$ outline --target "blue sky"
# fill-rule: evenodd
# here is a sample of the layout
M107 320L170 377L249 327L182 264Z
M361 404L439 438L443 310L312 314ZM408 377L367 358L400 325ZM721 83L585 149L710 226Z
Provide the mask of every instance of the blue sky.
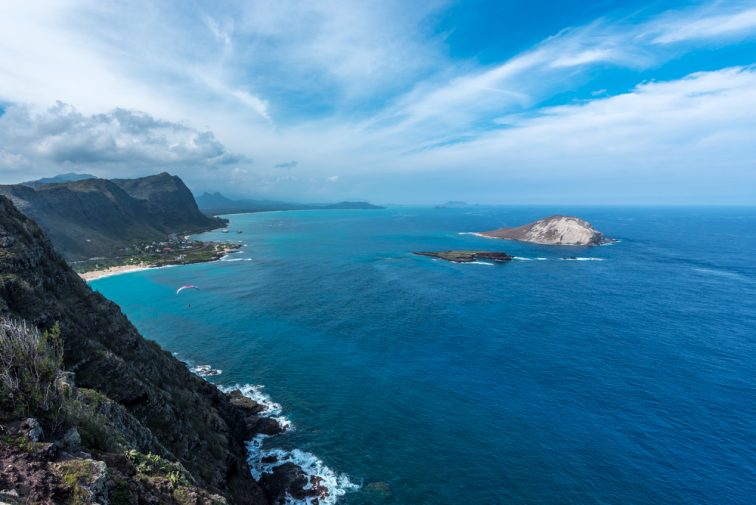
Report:
M625 204L756 204L756 1L657 2L641 1L307 1L240 2L59 0L1 3L0 17L0 184L60 172L81 171L105 177L137 176L167 170L183 177L194 191L217 190L230 195L315 201L363 199L387 203L434 203L452 199L484 203Z

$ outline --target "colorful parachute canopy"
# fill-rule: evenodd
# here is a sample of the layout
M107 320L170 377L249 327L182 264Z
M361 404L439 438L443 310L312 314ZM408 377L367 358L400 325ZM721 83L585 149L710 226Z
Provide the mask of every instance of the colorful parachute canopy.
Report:
M200 290L200 288L194 285L184 285L180 287L179 287L176 292L177 296L181 291L188 289L193 289Z

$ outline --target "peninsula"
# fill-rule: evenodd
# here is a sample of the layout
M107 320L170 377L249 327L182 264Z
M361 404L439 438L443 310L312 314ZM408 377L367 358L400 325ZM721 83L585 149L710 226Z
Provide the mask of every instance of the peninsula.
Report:
M510 228L500 228L495 230L479 233L478 236L527 242L544 245L585 246L591 246L600 245L610 241L603 234L597 230L588 222L582 219L571 216L554 215L528 224Z

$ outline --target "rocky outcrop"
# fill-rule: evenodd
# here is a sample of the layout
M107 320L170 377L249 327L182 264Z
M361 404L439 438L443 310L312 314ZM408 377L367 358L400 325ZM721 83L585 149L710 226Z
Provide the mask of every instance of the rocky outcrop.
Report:
M511 261L513 257L504 252L479 251L459 250L449 250L451 251L431 252L413 252L417 255L426 256L442 259L448 261L460 263L468 263L478 261L491 261L502 262Z
M127 447L142 453L152 453L185 469L193 484L211 494L219 494L238 504L262 504L268 501L258 484L252 479L246 459L245 441L255 434L255 405L238 405L213 385L191 373L186 366L156 344L143 338L116 305L90 289L68 266L36 224L16 210L10 200L0 196L0 237L13 237L0 250L0 316L26 321L44 331L59 325L64 348L63 368L75 373L75 386L69 377L61 377L60 388L77 401L82 415L78 424L82 446L88 450L106 452ZM45 427L45 436L53 436L56 426ZM66 442L69 446L77 444L72 434Z
M178 177L164 173L159 175L129 180L88 179L52 184L37 184L33 187L24 184L12 185L0 185L0 194L10 198L19 210L37 222L50 238L57 249L69 260L80 260L95 257L110 257L124 253L125 248L138 242L165 240L171 233L187 233L204 231L222 226L226 221L215 218L211 218L200 212L190 191Z
M546 245L590 246L597 245L607 242L606 237L588 222L579 218L570 216L555 215L524 225L511 228L502 228L478 234L487 237L520 241Z
M179 472L173 471L171 466L156 457L146 457L137 453L128 454L108 453L64 452L54 443L34 443L18 437L18 433L6 432L0 442L0 504L18 505L35 504L51 505L60 504L92 505L151 504L178 505L220 505L230 503L224 496L211 493L189 481Z

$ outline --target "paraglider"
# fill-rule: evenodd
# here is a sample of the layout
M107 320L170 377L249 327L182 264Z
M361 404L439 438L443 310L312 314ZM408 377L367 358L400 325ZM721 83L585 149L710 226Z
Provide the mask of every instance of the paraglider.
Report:
M177 295L183 291L183 290L190 289L200 290L200 288L194 285L184 285L180 287L179 287L176 292Z

